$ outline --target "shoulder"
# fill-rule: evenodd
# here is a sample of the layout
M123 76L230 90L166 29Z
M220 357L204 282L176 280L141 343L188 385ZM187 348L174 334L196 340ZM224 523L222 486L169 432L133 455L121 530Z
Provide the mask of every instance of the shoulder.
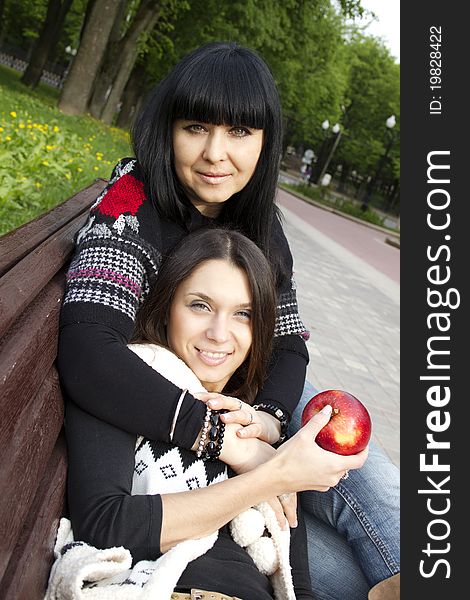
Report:
M289 243L284 230L282 222L282 214L275 214L274 221L272 231L273 242L280 252L283 260L284 261L292 266L292 254L290 248Z
M117 219L122 214L129 214L135 216L138 211L143 204L148 201L145 191L145 187L141 172L136 159L128 158L124 158L114 167L108 185L96 200L90 212Z
M96 199L90 210L88 221L77 236L78 243L95 236L102 238L116 239L122 237L132 239L146 240L152 246L160 247L160 236L161 222L157 212L149 199L145 189L145 184L136 158L124 158L114 167L108 184Z
M293 258L287 237L284 231L280 215L275 215L272 231L272 245L271 250L273 263L275 268L278 292L283 293L291 288L291 282L293 274Z

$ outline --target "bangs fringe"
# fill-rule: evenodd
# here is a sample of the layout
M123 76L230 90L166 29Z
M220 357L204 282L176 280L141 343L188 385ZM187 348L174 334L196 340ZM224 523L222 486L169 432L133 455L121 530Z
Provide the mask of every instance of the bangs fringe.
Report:
M248 72L247 65L230 60L230 56L220 56L214 55L214 59L209 66L207 59L203 64L188 65L179 81L173 97L172 115L173 119L195 120L216 125L242 125L258 129L264 129L270 116L266 90L262 83L256 75L255 65L252 65L252 73Z

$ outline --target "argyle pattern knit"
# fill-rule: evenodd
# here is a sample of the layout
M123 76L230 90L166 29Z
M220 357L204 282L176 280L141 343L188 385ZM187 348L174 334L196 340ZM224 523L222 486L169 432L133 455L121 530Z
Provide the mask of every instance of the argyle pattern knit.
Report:
M79 232L76 241L77 247L67 275L67 282L61 324L81 322L100 322L128 335L132 328L137 310L147 295L156 277L164 253L187 234L185 228L161 219L156 209L146 194L141 173L136 159L126 158L119 162L114 169L109 183L93 204L87 222ZM308 333L299 316L295 288L293 281L291 287L279 295L278 312L275 336L298 334L307 339ZM195 218L198 226L203 226L207 220L199 214Z

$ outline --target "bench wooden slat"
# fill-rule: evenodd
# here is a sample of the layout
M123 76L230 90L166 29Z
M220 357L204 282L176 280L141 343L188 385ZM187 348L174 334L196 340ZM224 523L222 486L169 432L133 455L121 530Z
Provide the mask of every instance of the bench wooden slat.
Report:
M80 215L45 241L19 262L0 279L0 336L2 336L8 328L64 264L65 260L69 257L74 245L74 235L85 219L85 215Z
M38 296L22 317L8 333L4 338L0 346L0 354L2 358L0 365L0 413L2 417L0 424L0 449L4 433L18 417L24 405L31 397L35 395L56 357L60 305L63 295L63 274L59 273Z
M59 519L64 513L66 493L66 449L63 437L63 401L55 363L57 356L60 308L64 292L65 274L73 248L74 236L87 217L88 209L107 182L103 180L96 182L47 214L0 238L0 415L0 600L43 600L53 556L53 550Z
M58 524L64 510L64 504L66 480L66 448L62 435L58 440L49 461L45 473L18 541L3 579L0 584L0 600L43 600L50 570L53 560L53 550Z
M0 238L0 277L26 255L73 219L80 214L86 214L96 198L106 185L106 180L98 179L92 184L72 197L43 215L5 235Z
M44 471L63 424L63 403L56 368L52 367L38 393L24 408L13 428L8 431L10 440L3 438L2 443L2 465L0 471L0 487L3 496L0 508L0 530L2 534L0 561L0 578L6 567L21 531L26 517L30 511L36 492L44 476Z

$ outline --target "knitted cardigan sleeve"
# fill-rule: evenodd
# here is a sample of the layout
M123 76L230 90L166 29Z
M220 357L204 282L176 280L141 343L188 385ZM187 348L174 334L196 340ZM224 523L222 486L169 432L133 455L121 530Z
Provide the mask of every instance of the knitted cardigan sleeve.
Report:
M75 402L84 410L109 423L132 433L167 442L176 403L182 391L152 369L127 348L137 310L155 279L162 256L161 224L154 208L147 199L135 160L123 160L114 170L109 184L92 207L88 221L79 233L76 242L76 251L67 274L66 292L62 308L58 363L62 386L67 397ZM187 448L191 447L202 425L205 406L188 393L184 399L173 442Z

